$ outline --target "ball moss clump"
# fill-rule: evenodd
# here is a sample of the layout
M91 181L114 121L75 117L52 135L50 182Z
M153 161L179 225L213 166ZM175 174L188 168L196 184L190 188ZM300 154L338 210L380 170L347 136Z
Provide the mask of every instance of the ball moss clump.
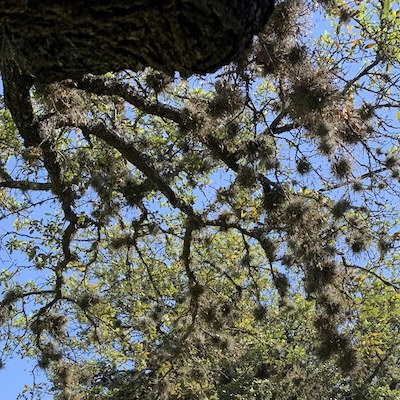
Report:
M320 71L315 71L315 73L306 74L293 82L291 89L289 112L293 118L302 120L311 115L315 115L323 113L329 107L336 102L338 94L336 88L332 85L331 80L328 76Z
M208 106L208 112L210 116L218 118L233 114L243 107L244 103L244 98L243 94L239 89L228 83L220 81L215 82L215 90L214 97L209 101Z
M399 159L396 155L392 154L389 154L391 155L388 155L385 161L385 166L390 169L392 169L399 165Z
M351 206L351 204L349 200L344 198L342 199L340 199L332 208L332 214L335 219L336 217L336 219L344 216L346 212L350 210Z
M333 139L328 136L327 137L323 137L319 142L318 146L318 150L323 154L329 156L333 154L334 152L335 147L335 143Z
M296 170L302 175L304 175L310 172L311 168L311 165L308 160L304 157L303 157L297 161Z
M264 320L266 318L268 311L266 307L262 305L259 305L253 309L253 316L255 320L259 322Z
M359 193L363 191L364 187L365 186L361 183L363 182L358 181L354 181L352 185L352 188L354 192Z
M286 275L280 272L276 272L274 275L273 280L275 286L279 294L282 298L286 296L288 292L290 285L289 280Z
M332 171L334 175L338 178L343 179L347 177L351 174L352 168L351 162L347 158L341 157L332 165Z

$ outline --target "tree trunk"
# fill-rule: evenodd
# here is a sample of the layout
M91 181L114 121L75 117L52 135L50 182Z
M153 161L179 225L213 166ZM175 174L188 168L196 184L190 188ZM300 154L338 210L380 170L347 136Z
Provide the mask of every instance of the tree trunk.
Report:
M37 82L49 82L70 78L78 78L87 73L101 74L126 69L137 70L147 66L170 73L178 71L184 75L211 72L235 59L249 44L254 34L258 33L267 21L273 9L273 0L94 0L0 0L0 55L2 64L15 63L21 73L29 75Z

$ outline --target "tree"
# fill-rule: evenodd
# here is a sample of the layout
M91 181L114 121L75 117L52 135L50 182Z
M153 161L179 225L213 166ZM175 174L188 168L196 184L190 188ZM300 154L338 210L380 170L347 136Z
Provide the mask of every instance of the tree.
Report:
M1 38L0 58L3 64L12 64L31 81L48 83L65 79L78 78L87 73L101 74L129 69L137 70L147 66L169 73L176 71L187 74L211 72L235 59L250 43L253 35L260 32L273 10L273 1L251 0L245 2L236 0L167 1L159 2L148 0L132 0L93 2L78 0L63 2L1 0L0 24Z
M277 5L269 23L245 55L212 75L182 79L151 69L75 77L49 84L44 77L31 88L18 69L2 67L6 106L1 109L1 199L3 220L12 218L14 226L0 240L15 261L3 270L2 330L3 358L16 351L35 360L49 374L49 391L58 399L378 399L396 399L400 396L399 290L399 247L397 198L399 194L398 126L394 122L399 102L399 2L367 0L353 4L330 0L321 3L334 28L315 39L308 32L318 5L312 2L287 0Z

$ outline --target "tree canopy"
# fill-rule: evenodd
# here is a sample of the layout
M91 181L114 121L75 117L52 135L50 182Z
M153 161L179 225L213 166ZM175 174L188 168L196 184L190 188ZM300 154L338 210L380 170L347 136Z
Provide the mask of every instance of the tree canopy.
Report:
M399 154L400 20L399 1L284 0L277 4L269 22L245 53L213 74L185 77L148 67L140 71L126 70L96 75L89 73L50 83L44 76L32 81L14 64L2 63L4 94L0 111L0 217L5 227L0 237L3 268L0 275L2 364L15 354L34 360L49 380L27 388L20 398L39 399L49 392L56 400L113 399L322 399L399 399L400 393L400 291L399 223L400 167ZM331 24L324 33L314 29L325 17Z

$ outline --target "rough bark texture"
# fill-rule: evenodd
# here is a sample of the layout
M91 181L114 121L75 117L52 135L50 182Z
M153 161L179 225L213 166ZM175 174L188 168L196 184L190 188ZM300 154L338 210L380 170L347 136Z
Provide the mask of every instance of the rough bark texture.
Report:
M170 73L180 71L183 75L211 72L236 58L265 24L273 10L273 0L100 0L96 1L78 0L0 0L0 57L3 65L11 61L15 62L22 73L30 75L38 82L49 82L69 78L76 79L87 73L101 74L124 69L140 69L147 66Z

